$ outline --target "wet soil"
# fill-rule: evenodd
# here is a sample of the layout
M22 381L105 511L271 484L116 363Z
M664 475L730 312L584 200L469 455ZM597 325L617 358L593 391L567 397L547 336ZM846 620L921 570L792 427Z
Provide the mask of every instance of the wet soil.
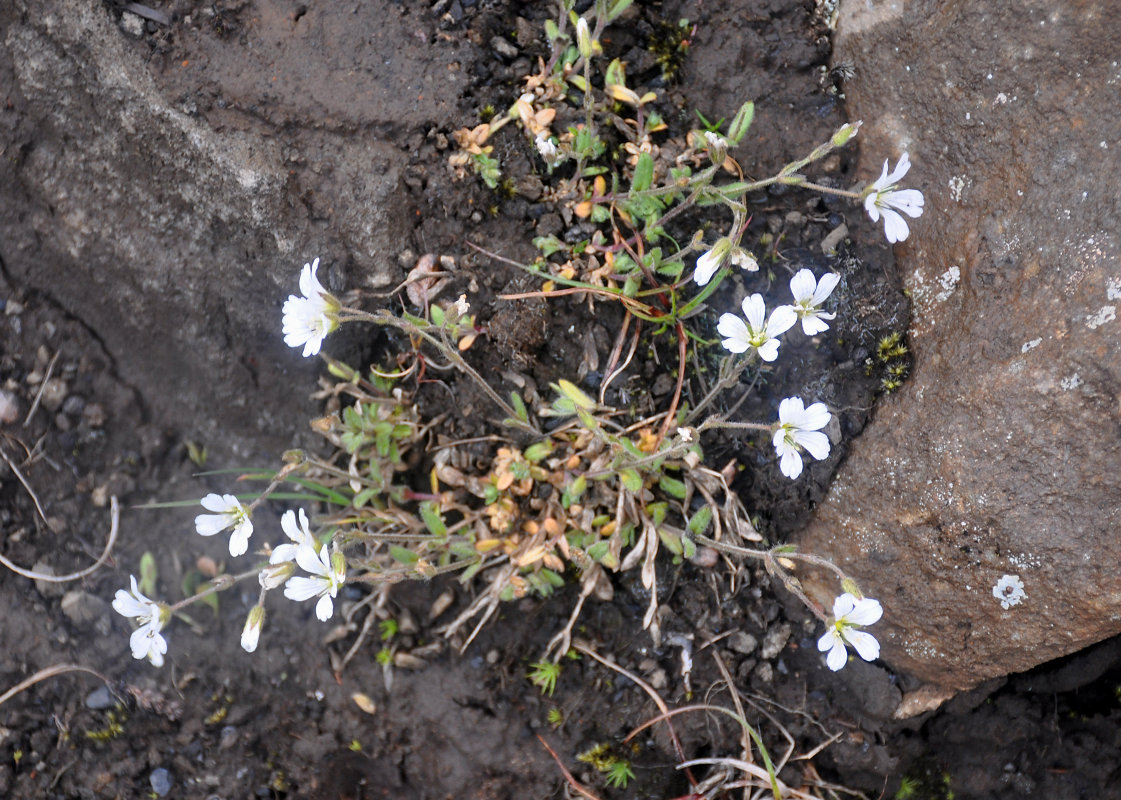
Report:
M506 604L463 653L435 630L469 604L473 593L450 579L392 587L385 608L400 624L393 665L378 663L378 636L369 636L343 669L341 660L371 622L366 591L348 586L332 623L318 624L309 608L273 610L257 653L243 653L237 637L257 591L236 588L170 631L168 664L160 671L128 657L126 624L108 604L146 552L155 557L162 592L177 597L184 577L223 565L225 543L193 535L194 509L146 510L136 506L228 490L227 475L200 477L184 435L192 421L154 419L145 398L122 382L99 337L46 296L11 283L4 273L0 382L16 408L0 429L0 553L18 565L71 573L97 560L110 527L110 497L123 503L118 541L108 566L73 584L47 584L0 570L0 689L59 662L81 664L109 681L74 672L45 680L0 706L0 796L17 798L262 797L546 798L566 796L564 767L599 797L683 798L712 772L675 768L685 758L740 756L740 731L723 715L698 710L673 718L679 754L664 723L623 739L659 711L640 685L586 656L565 663L553 695L542 695L525 677L576 601L577 588ZM872 797L1102 797L1120 783L1114 756L1121 722L1115 642L955 699L941 712L901 723L891 716L909 682L881 665L854 661L840 673L829 673L815 645L820 625L766 574L661 563L663 645L656 648L640 623L648 600L633 577L617 576L613 602L589 601L577 632L583 643L652 686L671 708L699 702L733 707L721 664L774 756L800 755L826 744L812 761L791 760L780 775L793 786L843 785ZM378 134L399 149L402 166L400 279L424 252L452 256L457 268L443 294L467 293L486 330L470 353L472 364L501 391L577 376L594 390L622 317L616 308L560 301L506 301L498 296L535 288L522 272L466 246L469 241L514 261L533 258L532 236L567 233L561 216L528 190L540 164L517 135L496 142L518 191L501 194L446 168L451 131L475 123L485 106L508 107L541 47L523 30L540 30L546 11L535 3L441 1L434 4L383 4L387 28L412 31L392 44L443 70L448 46L460 54L455 102L433 111L418 102ZM714 333L717 314L750 292L780 288L802 266L841 273L835 331L815 342L792 335L776 370L744 378L756 387L737 413L743 419L771 419L780 398L794 393L828 402L839 418L833 453L794 484L780 475L765 437L715 436L703 444L710 465L741 464L736 486L765 537L777 542L811 515L849 441L865 426L886 378L874 355L881 339L907 328L907 305L898 288L889 251L858 210L794 190L750 197L753 219L744 243L768 256L760 273L731 280L698 323ZM782 0L725 3L649 2L610 45L634 60L630 74L659 85L671 133L693 126L692 108L720 117L751 97L759 110L749 138L734 154L749 174L767 174L829 136L846 119L828 67L829 32L807 4ZM241 68L268 21L254 2L180 3L130 42L172 95L184 91L181 63L206 61L213 83L190 94L198 113L215 125L284 125L297 146L308 112L276 102ZM463 438L495 434L489 400L453 373L419 385L417 397L425 417L447 414L442 433ZM608 403L646 414L664 407L672 390L665 342L647 338L638 358L607 394ZM677 75L665 82L644 56L662 21L684 17L698 26ZM350 363L382 359L401 344L392 335L345 329L330 342L331 353ZM578 756L601 744L630 759L636 777L625 790L613 788ZM816 178L852 184L853 153L841 153ZM316 15L326 41L342 35L350 23L342 11ZM844 222L851 232L839 255L822 255L821 241ZM345 116L347 97L319 97L326 114ZM353 289L361 276L332 272L333 289ZM254 519L261 529L277 529L280 505ZM206 468L262 466L211 462ZM293 23L309 9L293 6Z

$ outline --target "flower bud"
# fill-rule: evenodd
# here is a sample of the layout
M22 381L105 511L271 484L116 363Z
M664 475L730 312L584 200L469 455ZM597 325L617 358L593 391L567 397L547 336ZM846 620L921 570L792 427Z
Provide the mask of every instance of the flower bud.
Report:
M836 147L844 146L851 138L855 136L862 124L861 120L854 123L847 123L837 130L832 138L832 144Z
M259 575L259 582L262 587L267 590L275 589L286 582L296 572L296 564L291 561L280 562L282 563L271 564L262 569Z
M240 642L243 649L247 652L251 653L255 651L257 647L260 633L264 618L265 610L263 606L259 605L251 609L248 616L242 633Z
M347 563L344 554L336 549L331 556L331 566L336 585L341 585L345 582L347 570Z
M592 39L589 27L587 21L584 17L580 17L577 22L576 27L576 36L578 49L581 55L585 60L589 60L595 52L595 44Z
M705 131L704 136L707 143L711 160L714 165L722 165L725 160L729 143L724 137L719 134L712 131Z
M445 311L445 320L448 325L454 325L461 319L468 314L470 307L465 294L461 294L455 302L449 304Z

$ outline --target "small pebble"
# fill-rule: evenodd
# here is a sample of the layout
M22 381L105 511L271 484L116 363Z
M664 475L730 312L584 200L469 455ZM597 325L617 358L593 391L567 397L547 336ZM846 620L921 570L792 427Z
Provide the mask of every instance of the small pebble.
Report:
M729 638L728 645L735 652L745 655L749 655L755 650L758 645L758 641L756 637L739 630Z
M0 390L0 424L8 424L16 421L19 417L19 402L16 395L6 390Z
M46 409L53 412L59 410L62 406L68 394L68 387L65 380L61 378L52 378L45 383L42 393L41 403Z
M107 687L102 686L89 693L85 699L85 706L93 710L103 710L112 708L118 703L109 691Z
M166 768L158 768L153 770L150 776L150 782L153 792L160 797L164 797L170 792L172 785L172 781L170 773Z
M71 622L78 626L87 625L108 614L109 606L102 598L84 591L74 590L66 593L62 599L60 605L63 612Z
M46 598L55 598L63 596L66 592L66 584L52 581L36 580L35 583L36 588L41 595ZM53 567L45 562L40 561L35 563L32 567L32 572L50 576L54 576L58 574Z
M72 394L66 398L62 405L61 409L63 413L73 417L81 415L85 407L85 399L78 394Z
M221 728L219 747L223 751L231 748L237 743L238 737L237 727L228 725Z
M791 626L786 623L770 627L764 637L761 655L765 659L771 659L778 655L785 646L791 635L792 631Z

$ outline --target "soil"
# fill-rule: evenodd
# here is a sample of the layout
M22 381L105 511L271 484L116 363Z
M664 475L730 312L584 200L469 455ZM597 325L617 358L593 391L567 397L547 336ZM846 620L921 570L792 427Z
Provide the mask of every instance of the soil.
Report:
M18 409L0 430L0 553L17 564L67 574L97 560L110 529L110 497L122 503L119 537L108 566L73 584L48 584L0 570L3 608L0 685L7 687L52 664L77 663L108 677L107 686L81 672L49 678L0 705L0 796L18 798L565 797L564 767L600 798L695 796L664 723L623 739L659 712L642 687L587 656L565 662L553 695L543 695L525 677L576 601L577 588L506 604L463 653L434 630L469 604L473 593L451 580L393 586L386 606L400 624L395 665L381 666L375 635L340 669L366 620L364 588L346 587L342 614L323 626L303 607L297 614L272 612L257 653L242 652L237 637L257 594L253 587L223 593L216 612L195 607L192 626L176 623L163 670L129 658L126 623L108 605L147 552L156 560L161 590L175 596L184 577L223 563L224 543L192 534L193 509L151 510L135 506L228 490L228 475L199 476L184 435L191 421L153 419L145 398L123 383L97 335L45 296L13 284L3 273L0 380ZM663 646L656 649L640 624L647 601L633 577L616 576L614 600L587 604L577 634L589 647L651 685L671 708L701 702L732 707L721 662L773 756L819 751L812 760L789 760L780 777L793 786L844 786L872 797L982 798L1107 796L1121 782L1114 756L1121 725L1116 641L957 698L938 713L903 722L890 718L909 680L855 659L842 673L829 673L815 646L820 624L763 572L660 563ZM402 277L426 251L453 257L458 267L443 295L467 293L486 330L468 356L501 392L576 376L594 390L621 320L618 308L552 301L504 301L498 295L535 289L523 272L466 246L469 241L513 260L533 258L532 236L568 232L556 210L534 200L535 153L515 134L497 140L516 192L496 192L447 170L447 142L454 128L473 125L484 106L508 107L540 45L511 35L511 21L520 17L539 31L546 11L535 3L445 1L386 6L420 33L395 45L425 52L434 41L510 39L519 56L467 63L458 119L408 120L386 133L405 161L402 201L419 223L400 232ZM832 455L794 483L780 475L765 437L716 436L703 442L710 465L741 464L736 488L767 540L780 541L810 516L850 442L867 422L885 377L874 356L881 338L907 329L907 305L895 279L890 250L859 210L806 193L778 190L750 198L753 219L744 243L769 257L758 274L737 278L713 298L700 323L712 335L718 313L748 292L780 287L801 266L842 273L834 335L814 341L792 336L776 369L760 376L738 417L771 420L780 397L795 393L830 403L840 422ZM808 151L845 121L843 100L828 69L828 29L805 2L768 0L737 4L735 16L711 2L649 3L608 45L634 60L630 74L658 87L671 133L695 125L690 109L729 113L743 98L727 95L728 51L744 53L736 85L757 101L758 119L736 157L749 174L762 175ZM175 63L253 46L254 3L180 3L131 45L176 92ZM447 414L442 433L463 438L496 433L488 398L450 373L418 387L423 415ZM608 403L646 413L665 407L674 385L663 379L673 355L665 340L652 340L607 394ZM721 714L695 711L674 717L673 728L686 758L740 756L740 731ZM664 22L684 17L697 24L690 51L670 81L641 59ZM392 335L343 328L328 348L346 362L381 360L399 344ZM631 760L635 777L626 789L615 789L576 756L601 744ZM821 167L816 179L850 185L856 153L848 150ZM821 241L844 222L850 231L840 255L822 256ZM283 504L255 516L258 528L276 530ZM226 109L195 96L202 117ZM710 767L694 767L692 780L705 781Z

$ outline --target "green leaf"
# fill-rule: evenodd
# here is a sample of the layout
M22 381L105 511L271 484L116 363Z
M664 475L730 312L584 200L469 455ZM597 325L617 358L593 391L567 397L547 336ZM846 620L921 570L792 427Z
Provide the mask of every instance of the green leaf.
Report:
M524 452L526 460L532 464L536 464L552 453L556 449L552 439L548 439L529 446Z
M421 517L429 531L436 537L443 538L447 536L448 530L436 503L432 501L425 501L420 504L419 509Z
M639 157L635 170L631 188L631 192L640 192L649 188L652 183L654 171L654 161L650 153L642 152Z
M659 479L659 485L662 490L671 496L680 500L684 500L686 495L686 487L683 481L664 475Z
M402 564L409 566L415 565L419 560L419 556L411 550L395 545L390 545L389 550L390 556L395 560Z
M352 501L353 508L363 508L378 492L377 487L368 487L357 494Z
M156 587L158 576L158 570L154 555L149 551L145 551L141 557L139 567L140 578L138 584L138 588L141 593L148 597L154 597L156 593Z
M567 246L562 240L553 235L542 237L537 237L532 240L533 245L546 257L560 251L566 250Z
M510 396L512 404L518 419L524 422L528 421L528 413L525 405L520 395L517 391L511 391Z
M694 558L696 553L696 544L690 537L682 537L681 542L682 546L683 556L688 559Z
M571 504L578 501L587 489L587 478L583 475L579 475L568 486L562 496L562 505L565 509L569 508Z
M658 532L659 537L662 542L673 554L678 556L682 555L682 548L681 539L679 535L664 530L659 527Z
M706 505L700 508L692 517L688 522L687 529L695 536L704 535L712 521L713 513L710 507Z
M585 410L593 410L596 406L595 401L586 394L570 381L561 378L553 387L564 396L571 400L576 406Z
M632 4L633 0L616 0L607 13L607 21L612 22L613 21L626 11L627 8Z
M643 486L643 481L641 476L637 470L632 468L626 468L619 471L619 477L624 487L631 493L637 493L641 491Z
M468 583L482 567L483 563L482 558L470 564L465 570L464 570L459 579L462 584Z
M647 512L655 525L661 525L665 520L668 509L668 503L664 502L652 503L647 506Z
M739 144L746 134L753 120L754 114L754 106L753 102L749 101L744 103L734 117L730 125L728 139L734 143Z
M600 541L591 545L587 550L587 554L590 558L608 568L614 570L618 568L619 563L616 557L609 551L609 541Z

